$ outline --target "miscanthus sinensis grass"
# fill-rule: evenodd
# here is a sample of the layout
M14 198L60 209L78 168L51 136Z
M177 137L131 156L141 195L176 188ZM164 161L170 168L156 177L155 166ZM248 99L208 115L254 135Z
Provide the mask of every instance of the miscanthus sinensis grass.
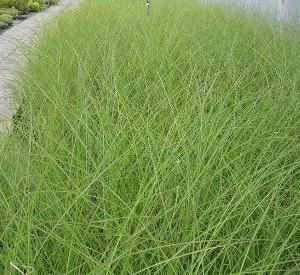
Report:
M2 146L0 154L0 233L1 273L7 274L14 265L29 272L33 267L37 274L278 274L300 271L300 202L299 198L300 132L300 105L299 39L289 31L278 32L276 26L258 19L254 22L244 14L212 7L202 6L190 1L152 1L151 16L146 19L144 1L90 0L79 10L67 13L54 22L50 31L44 34L38 46L31 51L28 67L20 77L20 85L16 92L22 111L15 124L14 131Z

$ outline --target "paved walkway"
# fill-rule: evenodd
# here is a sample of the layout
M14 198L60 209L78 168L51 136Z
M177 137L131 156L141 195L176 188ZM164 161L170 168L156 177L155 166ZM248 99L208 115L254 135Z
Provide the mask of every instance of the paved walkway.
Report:
M14 110L14 106L10 92L9 85L13 82L14 72L20 68L24 62L24 60L21 56L20 48L17 46L21 43L26 43L31 42L35 39L37 31L43 23L57 15L66 8L75 7L79 5L83 0L61 0L58 4L32 16L26 20L10 28L0 35L0 132L2 132L10 126L12 117Z

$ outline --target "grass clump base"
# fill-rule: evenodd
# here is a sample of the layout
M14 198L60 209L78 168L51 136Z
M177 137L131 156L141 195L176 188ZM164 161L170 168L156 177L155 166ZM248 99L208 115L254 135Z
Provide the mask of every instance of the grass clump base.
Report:
M10 262L22 268L30 267L40 274L277 274L299 271L300 240L299 221L300 206L299 195L300 127L299 40L286 33L278 33L276 27L258 19L253 23L240 13L199 5L191 1L153 1L151 17L145 18L145 7L141 1L103 1L86 1L80 10L61 17L43 37L22 77L19 91L22 113L11 136L2 145L0 156L1 215L0 228L0 273L8 272Z

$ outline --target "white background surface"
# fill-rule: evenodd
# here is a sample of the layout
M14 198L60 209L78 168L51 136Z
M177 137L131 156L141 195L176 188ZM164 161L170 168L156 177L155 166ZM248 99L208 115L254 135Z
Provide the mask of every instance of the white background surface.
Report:
M211 3L221 3L227 5L236 5L243 8L247 8L256 12L260 12L267 16L286 22L290 23L294 25L300 26L300 0L207 0L204 2Z

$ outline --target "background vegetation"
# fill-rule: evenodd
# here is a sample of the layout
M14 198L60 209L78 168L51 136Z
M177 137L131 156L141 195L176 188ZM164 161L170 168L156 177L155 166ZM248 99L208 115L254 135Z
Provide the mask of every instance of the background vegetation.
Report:
M55 4L59 1L57 0L0 0L0 29L8 27L12 22L12 20L18 16L19 14L38 11L50 5Z
M20 77L20 84L16 93L21 109L15 119L15 130L1 146L0 157L0 273L9 272L11 263L29 272L33 267L37 274L297 274L300 270L300 188L299 184L300 170L300 107L299 38L288 31L278 32L277 27L257 19L253 22L244 14L212 7L200 6L192 1L153 1L150 18L145 16L144 1L132 0L125 1L103 0L89 1L79 10L60 17L52 26L51 31L44 34L37 48L31 53L28 67Z

